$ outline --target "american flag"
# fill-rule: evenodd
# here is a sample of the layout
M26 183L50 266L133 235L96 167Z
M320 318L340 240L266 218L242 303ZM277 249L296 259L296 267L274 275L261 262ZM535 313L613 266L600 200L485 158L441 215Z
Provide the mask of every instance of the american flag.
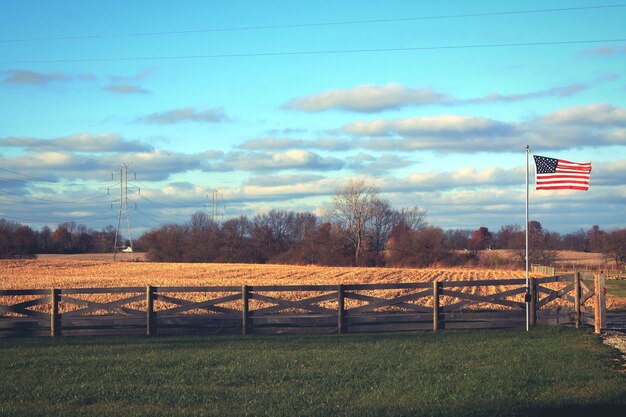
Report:
M591 168L591 162L581 163L572 162L565 160L533 155L536 167L536 190L559 190L563 189L582 190L588 190Z

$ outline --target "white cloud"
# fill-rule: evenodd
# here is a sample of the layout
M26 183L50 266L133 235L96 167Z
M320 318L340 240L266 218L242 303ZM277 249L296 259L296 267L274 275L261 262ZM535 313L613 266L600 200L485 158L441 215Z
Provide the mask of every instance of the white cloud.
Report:
M57 151L90 152L120 152L143 151L150 150L152 147L137 141L130 141L123 139L120 135L113 133L98 134L86 133L81 133L60 138L46 139L22 137L11 137L0 140L0 146L21 148L31 151L46 151L44 152Z
M589 88L589 86L584 84L570 84L570 85L555 87L543 90L534 91L525 93L510 94L492 93L486 95L482 97L466 99L460 99L451 101L450 104L477 104L503 102L513 102L546 97L569 97L574 95Z
M429 87L415 88L409 88L399 84L390 83L382 86L374 85L363 85L348 89L336 89L305 97L294 98L283 106L288 109L312 112L318 112L336 109L367 113L395 109L407 106L416 106L443 102L448 99L447 95L436 91Z
M479 117L456 115L448 115L417 117L401 119L382 119L352 122L343 127L344 132L353 136L355 145L365 149L406 151L417 150L431 150L443 152L460 152L464 153L487 152L504 152L522 148L525 144L543 149L568 149L585 146L598 147L616 145L626 145L626 109L604 103L597 103L584 106L573 107L554 112L546 116L534 118L521 123L512 123Z
M438 116L430 116L388 120L360 121L349 124L344 127L345 132L362 136L392 136L399 135L403 136L428 135L464 137L505 135L514 133L516 129L513 125L488 119L469 116L449 115L442 115Z
M287 109L314 112L320 112L330 110L343 110L364 113L371 113L398 109L411 106L442 105L446 106L505 102L513 102L548 97L569 97L590 88L589 84L576 83L527 92L505 94L493 92L480 97L468 98L459 98L434 90L430 87L411 88L394 83L383 85L363 85L348 89L335 89L308 96L291 99L282 106ZM595 79L593 83L607 81L602 79Z
M556 111L546 116L542 120L544 124L551 125L566 125L600 126L610 127L617 126L626 126L626 109L622 108L606 103L596 103L588 105L572 107L567 109Z
M343 161L333 157L325 157L310 151L300 150L290 150L283 152L233 152L225 154L223 160L212 163L206 167L207 170L228 171L236 170L247 171L265 171L294 169L303 170L334 170L341 169L344 165Z
M129 84L118 83L114 84L110 84L104 87L105 90L115 94L129 95L130 94L149 94L150 91L138 86L133 85Z
M197 110L190 107L186 107L167 111L154 113L141 117L138 121L147 123L164 125L167 124L174 124L182 122L215 123L224 122L227 118L222 109L215 108L210 108L202 110Z

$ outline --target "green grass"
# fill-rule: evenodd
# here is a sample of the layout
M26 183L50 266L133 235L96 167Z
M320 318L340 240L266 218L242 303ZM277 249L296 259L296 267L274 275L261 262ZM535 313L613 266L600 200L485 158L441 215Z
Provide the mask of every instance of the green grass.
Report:
M621 280L608 279L606 282L606 288L609 295L615 298L626 298L626 280L622 279Z
M235 337L104 338L10 339L0 340L0 416L396 416L475 416L568 415L626 415L626 374L618 370L617 355L589 331L555 327L537 327L529 333L518 330L394 334L382 335Z

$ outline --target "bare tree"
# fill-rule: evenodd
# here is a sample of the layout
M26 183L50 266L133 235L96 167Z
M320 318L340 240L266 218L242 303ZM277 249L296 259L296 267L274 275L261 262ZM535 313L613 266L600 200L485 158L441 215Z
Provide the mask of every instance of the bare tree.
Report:
M326 215L340 227L345 237L350 243L353 248L354 262L356 265L362 257L365 249L365 241L368 223L374 215L374 206L377 199L377 189L371 185L362 180L351 180L342 188L337 190L334 196L331 204L326 211Z
M609 232L605 232L603 236L603 252L606 259L614 261L617 268L625 262L626 262L626 229L620 229Z
M384 252L385 246L391 235L393 228L402 221L402 217L401 213L393 209L391 205L387 200L375 199L372 206L372 217L370 221L370 232L369 232L372 250L376 256L380 256Z
M420 230L428 226L427 219L427 210L419 208L418 206L414 206L409 208L402 208L400 212L401 220L405 224L411 229L415 231Z

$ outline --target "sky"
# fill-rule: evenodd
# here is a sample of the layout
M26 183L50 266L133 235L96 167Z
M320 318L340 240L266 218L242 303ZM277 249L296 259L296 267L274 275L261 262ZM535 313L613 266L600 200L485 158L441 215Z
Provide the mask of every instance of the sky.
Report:
M626 2L594 1L303 1L18 1L0 0L0 217L39 229L71 220L97 230L118 223L121 167L128 166L129 213L134 236L166 223L185 223L195 211L216 212L219 220L277 210L310 211L321 215L338 189L351 179L365 180L396 208L417 206L428 211L428 222L445 229L489 227L524 223L527 144L532 154L593 164L589 191L534 191L534 163L530 160L529 216L551 231L566 233L598 225L607 230L626 227Z

